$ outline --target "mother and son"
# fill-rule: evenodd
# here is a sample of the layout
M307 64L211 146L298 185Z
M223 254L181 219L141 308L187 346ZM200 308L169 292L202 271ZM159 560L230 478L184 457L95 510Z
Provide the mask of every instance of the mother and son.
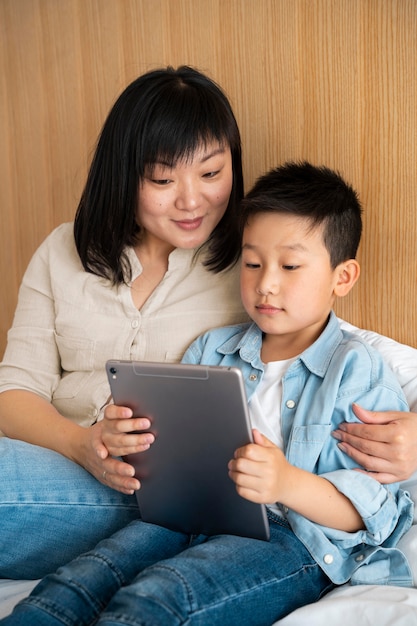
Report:
M0 560L2 578L45 578L2 624L40 624L269 624L345 582L413 585L411 569L397 543L413 522L413 502L397 483L417 469L417 416L410 413L400 385L380 355L360 337L375 339L382 352L389 352L389 339L339 323L332 310L335 299L348 294L360 275L356 254L362 232L361 207L356 191L335 171L305 162L287 163L262 176L243 200L240 134L230 104L218 85L193 68L160 69L141 76L124 90L111 110L101 132L74 223L56 228L35 253L22 281L17 308L0 371L0 447L2 479L0 487L3 548ZM241 496L267 505L271 537L269 542L233 536L189 536L141 521L134 492L141 487L131 467L119 457L148 449L154 441L153 434L136 434L150 426L147 417L133 418L129 409L112 405L104 367L108 358L161 361L181 360L185 362L237 366L243 369L255 442L236 451L228 472ZM24 543L15 540L26 527Z

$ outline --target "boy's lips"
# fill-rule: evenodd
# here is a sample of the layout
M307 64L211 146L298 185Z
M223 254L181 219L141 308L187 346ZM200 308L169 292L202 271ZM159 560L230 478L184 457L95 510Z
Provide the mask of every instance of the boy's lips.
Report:
M272 305L266 304L261 304L254 307L262 314L271 314L281 312L283 311L283 309Z

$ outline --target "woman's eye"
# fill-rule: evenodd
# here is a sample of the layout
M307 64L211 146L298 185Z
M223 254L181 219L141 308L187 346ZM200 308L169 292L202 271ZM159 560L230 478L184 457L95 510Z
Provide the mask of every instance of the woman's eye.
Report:
M291 271L294 270L298 269L300 267L297 265L283 265L283 269Z
M163 186L168 184L172 181L169 179L152 179L152 182L155 184Z
M260 267L260 264L254 263L250 263L246 262L244 266L250 269L256 269Z
M208 172L203 175L203 178L214 178L220 171L221 170L216 170L214 171Z

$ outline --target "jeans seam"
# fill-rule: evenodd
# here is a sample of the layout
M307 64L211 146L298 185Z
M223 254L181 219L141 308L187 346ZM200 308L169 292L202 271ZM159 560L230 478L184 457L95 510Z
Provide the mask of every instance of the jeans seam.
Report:
M275 584L275 580L271 579L255 586L254 584L249 590L247 589L235 593L202 608L192 611L185 622L182 622L182 626L186 626L192 619L200 614L201 615L215 608L220 605L225 605L242 595L246 595L256 590L263 589ZM313 568L320 567L315 563L304 565L298 571L286 577L289 579L303 571Z
M19 606L23 608L26 606L30 608L35 607L55 620L59 620L63 624L67 626L73 626L76 622L79 626L83 626L84 622L80 622L80 616L71 611L68 615L68 607L65 608L66 613L63 613L62 606L56 605L54 601L37 597L32 597L30 596L23 600L17 605L17 611Z
M187 592L187 597L189 609L189 614L186 621L182 622L180 617L175 613L176 616L182 625L186 626L193 617L197 616L213 609L220 605L224 605L234 600L243 594L243 596L256 590L262 589L275 584L277 578L265 581L260 584L254 585L251 588L236 592L233 594L208 604L201 608L197 607L192 594L192 589L188 584L186 579L174 568L164 565L157 565L158 569L165 569L176 575L182 582ZM319 568L319 566L316 562L304 564L286 578L289 579L311 569ZM169 609L172 614L172 607L168 606Z

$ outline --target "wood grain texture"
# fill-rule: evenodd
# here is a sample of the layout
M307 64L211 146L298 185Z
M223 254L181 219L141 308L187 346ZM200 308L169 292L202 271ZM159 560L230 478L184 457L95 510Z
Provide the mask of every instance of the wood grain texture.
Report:
M337 168L358 190L364 205L364 235L360 251L362 277L351 295L337 305L337 312L354 323L386 334L417 347L417 252L415 242L417 230L416 200L417 196L417 1L409 0L0 0L0 197L2 304L0 311L0 353L5 345L7 330L11 324L21 277L34 250L55 225L73 218L98 133L112 103L125 86L139 74L162 65L192 64L220 82L232 101L242 134L246 188L265 170L289 159L307 159Z

